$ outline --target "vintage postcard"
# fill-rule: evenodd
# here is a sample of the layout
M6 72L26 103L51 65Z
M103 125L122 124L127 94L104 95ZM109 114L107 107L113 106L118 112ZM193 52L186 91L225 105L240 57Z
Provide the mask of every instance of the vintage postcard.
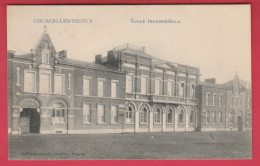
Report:
M7 9L8 69L8 152L9 160L76 160L127 159L252 159L251 54L251 13L250 5L89 5L54 5L8 5Z

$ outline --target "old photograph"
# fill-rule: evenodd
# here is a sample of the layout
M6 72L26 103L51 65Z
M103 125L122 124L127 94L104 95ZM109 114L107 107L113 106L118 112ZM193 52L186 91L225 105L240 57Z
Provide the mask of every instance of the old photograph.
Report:
M9 160L80 160L161 159L252 159L252 153L251 43L251 26L250 5L76 5L30 5L8 5L7 10L7 33L8 95L8 118L8 152Z

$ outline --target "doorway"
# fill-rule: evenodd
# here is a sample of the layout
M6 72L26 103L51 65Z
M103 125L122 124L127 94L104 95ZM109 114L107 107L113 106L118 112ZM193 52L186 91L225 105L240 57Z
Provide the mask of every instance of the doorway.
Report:
M22 134L27 133L39 133L40 127L40 115L38 111L37 113L37 108L23 108L22 112L20 112L20 124L21 132Z
M242 117L240 116L238 116L237 119L238 131L242 131L243 129L243 124Z

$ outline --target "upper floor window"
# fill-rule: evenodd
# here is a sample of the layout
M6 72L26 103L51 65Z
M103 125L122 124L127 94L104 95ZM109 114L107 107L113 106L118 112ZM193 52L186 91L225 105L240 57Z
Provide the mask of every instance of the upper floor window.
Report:
M222 106L223 99L223 95L219 95L219 106Z
M190 91L190 97L193 98L195 97L195 85L193 84L191 84Z
M89 104L83 104L83 123L91 123L91 105Z
M126 92L129 93L133 93L133 75L126 75Z
M233 111L230 111L229 114L229 123L234 123L235 119L235 115Z
M42 63L47 64L49 64L50 53L47 51L43 51L42 54Z
M185 84L184 83L180 83L179 86L179 95L182 99L184 96L184 90Z
M84 76L83 79L83 95L86 96L91 96L91 92L92 86L91 88L92 81L93 80L89 77Z
M97 107L98 111L98 123L103 124L105 123L105 106L103 105L98 105L98 109Z
M158 107L154 113L154 123L161 123L161 109L159 108Z
M98 80L98 97L104 97L104 80Z
M147 94L147 77L146 76L142 76L141 79L141 94Z
M113 98L117 98L118 94L118 81L114 80L112 80L111 85L111 97Z
M40 87L39 91L42 93L51 93L51 74L49 73L40 73Z
M35 92L36 90L36 73L33 71L26 71L25 69L24 76L24 91L29 92Z
M118 107L113 105L111 107L111 123L118 123Z
M169 96L174 96L174 82L172 81L168 81L167 94Z
M247 108L250 108L250 97L247 97Z
M159 95L160 93L160 86L161 80L157 78L155 80L155 95Z
M210 93L208 92L206 92L206 105L209 105L209 101Z
M56 74L55 73L54 80L54 93L59 94L64 94L64 82L65 84L64 79L64 75Z
M216 94L213 94L213 106L216 106L216 102L217 96Z

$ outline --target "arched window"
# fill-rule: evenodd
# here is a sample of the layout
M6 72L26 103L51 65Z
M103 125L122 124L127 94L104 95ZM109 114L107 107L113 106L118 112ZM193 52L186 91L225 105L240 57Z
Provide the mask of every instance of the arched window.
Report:
M129 107L128 105L125 113L125 117L126 121L124 122L128 123L126 124L133 123L134 109L133 107L129 105Z
M192 109L190 112L190 117L189 115L190 119L189 117L190 123L195 123L195 111Z
M184 123L184 111L182 109L179 111L178 118L178 122L180 123Z
M53 115L52 122L55 123L64 123L65 121L65 117L64 119L65 115L65 109L63 104L54 104L53 107Z
M147 122L148 118L148 109L145 107L143 107L140 112L140 123L148 123L148 120Z
M161 109L160 108L156 108L156 109L154 113L154 123L161 123Z
M167 123L173 123L173 109L172 111L171 107L167 113Z
M229 113L229 123L234 123L235 117L235 115L233 111L232 111L230 112Z
M210 122L210 111L206 111L206 124L209 124Z

